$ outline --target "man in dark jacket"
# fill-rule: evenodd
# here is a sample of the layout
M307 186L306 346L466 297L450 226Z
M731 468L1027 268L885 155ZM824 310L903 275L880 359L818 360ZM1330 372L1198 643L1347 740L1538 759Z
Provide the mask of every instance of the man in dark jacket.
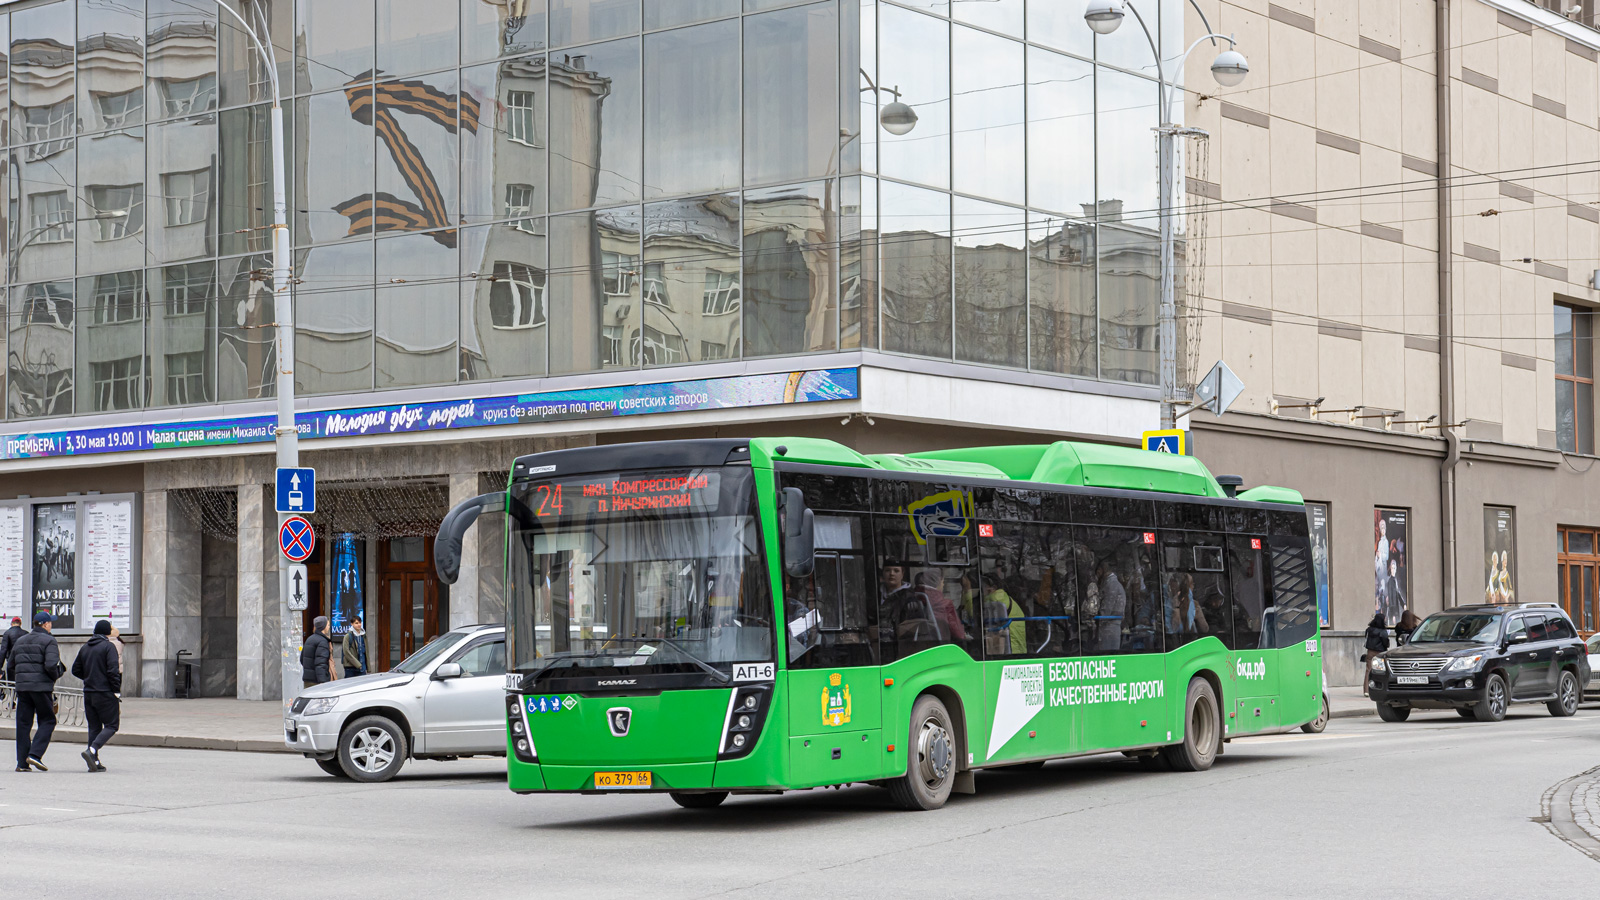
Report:
M11 648L7 661L7 677L14 683L17 697L15 728L18 772L27 772L31 769L48 771L42 760L57 720L52 703L55 681L66 671L60 662L58 644L51 633L54 616L41 610L34 617L35 630L20 637ZM36 715L39 723L38 734L30 737Z
M110 620L102 619L96 622L94 634L77 655L71 673L83 682L85 716L87 724L88 746L81 754L91 772L104 772L107 768L100 762L99 751L114 736L120 724L120 693L122 676L117 649L110 639L112 628Z
M13 616L11 620L11 627L0 638L0 674L5 671L4 666L10 650L16 640L27 633L21 626L21 618Z
M302 647L300 658L304 686L308 687L327 682L333 679L331 664L331 643L329 635L328 617L318 615L313 622L313 633L306 638Z

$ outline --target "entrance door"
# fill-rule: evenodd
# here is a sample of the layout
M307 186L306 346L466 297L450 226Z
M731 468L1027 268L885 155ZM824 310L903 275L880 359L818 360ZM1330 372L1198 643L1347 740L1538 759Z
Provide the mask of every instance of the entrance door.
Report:
M431 547L423 538L401 538L381 541L379 558L378 646L372 655L377 670L386 671L441 633L437 581L432 569Z

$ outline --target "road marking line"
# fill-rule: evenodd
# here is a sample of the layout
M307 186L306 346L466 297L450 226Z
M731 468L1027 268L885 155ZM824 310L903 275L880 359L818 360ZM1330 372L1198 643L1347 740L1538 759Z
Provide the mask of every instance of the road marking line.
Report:
M74 809L56 808L52 808L46 807L41 809L49 811L56 811L73 812L78 811Z

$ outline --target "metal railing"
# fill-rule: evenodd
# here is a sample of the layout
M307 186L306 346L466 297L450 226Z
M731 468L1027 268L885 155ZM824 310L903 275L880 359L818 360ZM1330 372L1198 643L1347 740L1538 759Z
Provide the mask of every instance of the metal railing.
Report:
M56 687L53 691L58 727L85 727L83 693L80 688ZM17 700L14 682L0 680L0 720L15 720Z

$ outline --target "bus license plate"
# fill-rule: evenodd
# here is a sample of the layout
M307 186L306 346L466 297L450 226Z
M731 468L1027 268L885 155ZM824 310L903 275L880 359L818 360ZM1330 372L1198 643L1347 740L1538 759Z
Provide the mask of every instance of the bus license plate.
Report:
M1428 677L1412 675L1410 676L1396 676L1396 682L1400 684L1415 685L1422 685L1428 683Z
M615 789L648 789L652 787L652 773L647 771L633 771L631 772L596 772L594 778L594 786L598 789L608 788Z

